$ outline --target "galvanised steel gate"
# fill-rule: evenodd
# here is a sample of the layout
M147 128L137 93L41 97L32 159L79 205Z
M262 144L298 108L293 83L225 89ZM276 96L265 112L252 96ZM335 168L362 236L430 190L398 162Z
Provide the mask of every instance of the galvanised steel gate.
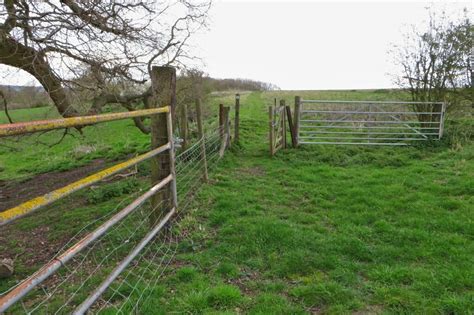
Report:
M302 100L297 97L297 103L295 107L297 118L296 126L298 139L298 144L333 144L356 145L382 145L399 146L408 145L419 141L438 140L442 138L446 106L443 102L410 102L388 101L338 101L316 100Z

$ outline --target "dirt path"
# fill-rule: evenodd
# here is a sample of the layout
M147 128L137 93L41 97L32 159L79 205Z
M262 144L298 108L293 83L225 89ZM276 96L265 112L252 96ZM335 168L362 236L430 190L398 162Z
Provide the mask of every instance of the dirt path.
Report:
M58 172L52 172L41 174L23 181L0 181L0 212L8 209L28 200L45 194L53 190L64 186L77 180L93 173L105 167L106 162L102 159L98 159L85 166L66 171Z

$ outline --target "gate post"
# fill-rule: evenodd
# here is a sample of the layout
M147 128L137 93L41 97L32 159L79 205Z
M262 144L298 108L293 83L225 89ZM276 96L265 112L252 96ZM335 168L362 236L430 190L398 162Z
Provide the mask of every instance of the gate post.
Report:
M299 137L300 119L301 103L301 99L299 96L295 96L294 124L294 133L295 142L294 144L296 148L299 144Z
M287 140L286 117L286 110L285 101L286 100L282 99L280 101L280 109L282 117L281 116L282 124L282 133L283 148L286 149L287 147Z
M158 219L161 213L176 205L176 182L174 166L173 120L174 121L176 98L176 70L172 67L161 67L153 66L150 74L152 85L151 87L152 95L149 103L151 108L170 106L170 112L165 115L161 114L151 116L151 148L153 149L170 142L170 149L151 159L151 177L152 185L155 185L163 179L173 173L173 181L168 189L163 189L155 194L151 199L153 213L150 217L151 225Z
M446 102L444 101L441 106L441 114L439 115L440 119L439 126L439 140L442 138L444 131L445 116L446 108Z
M290 131L292 143L292 147L295 147L296 145L296 139L294 127L291 113L291 109L290 106L285 106L286 110L286 117L288 122L288 126Z

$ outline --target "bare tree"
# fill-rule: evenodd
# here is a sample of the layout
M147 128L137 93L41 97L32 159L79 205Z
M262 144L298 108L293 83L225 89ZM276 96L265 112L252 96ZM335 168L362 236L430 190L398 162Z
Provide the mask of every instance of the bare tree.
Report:
M395 83L402 88L408 90L413 101L431 102L448 100L451 106L458 103L460 99L467 99L472 101L472 70L470 60L470 56L472 45L472 39L471 35L472 27L465 10L462 20L454 21L447 17L444 11L440 16L430 10L428 29L422 31L413 26L405 35L406 42L402 45L396 45L392 51L396 64L400 66L401 73L395 76ZM435 105L418 105L417 110L421 112L429 112L438 111ZM430 120L437 119L437 115L420 115L420 120Z
M48 93L61 115L67 117L78 115L82 112L74 105L74 97L87 96L90 105L84 110L88 113L99 112L105 104L117 103L132 111L139 104L145 103L150 92L146 84L149 79L149 72L153 64L167 65L172 64L179 64L192 57L189 53L187 43L192 34L206 23L210 2L179 0L172 1L94 0L79 1L73 0L4 0L0 7L0 63L23 70L35 77ZM134 120L143 132L149 131L138 120ZM126 83L128 89L116 89Z

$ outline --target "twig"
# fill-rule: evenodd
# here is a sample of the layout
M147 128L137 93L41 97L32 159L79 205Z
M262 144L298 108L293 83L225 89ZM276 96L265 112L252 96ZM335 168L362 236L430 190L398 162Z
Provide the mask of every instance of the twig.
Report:
M7 102L4 92L0 90L0 96L2 97L4 105L4 111L7 118L12 125L13 121L10 115L9 114L8 109Z

